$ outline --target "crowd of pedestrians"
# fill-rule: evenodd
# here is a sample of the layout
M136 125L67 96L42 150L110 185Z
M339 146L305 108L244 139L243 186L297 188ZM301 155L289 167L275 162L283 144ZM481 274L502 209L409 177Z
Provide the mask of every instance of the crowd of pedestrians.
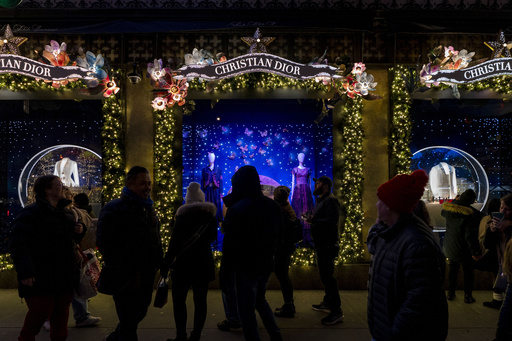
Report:
M28 309L18 341L33 341L46 322L52 341L66 341L69 306L73 307L76 327L93 326L102 320L88 312L88 300L78 295L76 289L80 280L83 250L98 250L104 258L97 287L100 292L112 295L118 319L117 327L103 339L109 341L136 341L138 324L144 319L151 303L156 275L170 278L176 336L166 341L199 341L207 316L208 284L215 279L215 268L211 245L216 237L218 222L216 206L206 201L200 183L192 182L188 185L184 204L177 209L168 249L163 253L160 232L161 226L150 195L152 184L149 169L135 165L127 174L121 197L105 204L96 220L84 194L73 196L56 175L40 176L34 184L35 202L17 214L8 243L18 277L20 297L25 299ZM510 282L512 270L512 194L502 197L499 207L488 209L489 215L485 217L471 206L475 202L476 192L468 189L454 201L443 204L442 215L446 218L447 228L442 249L432 230L427 210L420 200L429 179L423 170L397 175L377 189L377 221L369 230L366 244L371 257L368 287L368 325L373 341L427 340L432 341L445 340L448 332L448 300L455 300L459 268L464 272L464 303L475 303L472 293L475 268L493 272L496 278L492 300L483 305L500 309L495 341L512 340L512 288ZM293 318L296 313L292 284L288 271L296 245L302 237L301 220L310 225L318 273L325 290L323 301L311 308L328 314L319 320L325 325L341 323L344 318L338 286L334 275L335 261L339 254L340 228L342 224L343 208L332 192L333 182L327 175L313 179L316 204L312 211L298 217L289 203L290 187L276 186L272 199L263 194L258 173L254 166L243 166L232 176L232 191L222 199L226 208L222 222L224 237L219 280L226 317L216 325L223 331L241 328L246 340L261 341L256 311L272 341L283 340L276 318ZM280 282L284 304L273 311L266 299L267 282L273 271ZM191 287L193 292L194 308L192 330L187 334L187 295ZM448 257L448 291L444 291L446 261Z

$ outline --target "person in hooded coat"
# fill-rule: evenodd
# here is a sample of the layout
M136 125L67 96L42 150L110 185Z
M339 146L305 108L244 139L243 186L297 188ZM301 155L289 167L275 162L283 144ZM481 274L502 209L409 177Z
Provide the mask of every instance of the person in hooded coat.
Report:
M170 242L160 272L165 278L171 268L173 310L177 337L167 341L187 341L186 327L187 323L187 314L186 299L188 291L192 286L194 301L194 321L193 330L188 340L198 341L205 323L207 314L207 297L209 282L215 279L215 269L211 243L215 240L217 229L217 223L216 216L217 208L213 203L205 202L205 195L197 182L191 182L188 186L184 205L178 208Z
M481 256L482 251L478 240L479 224L482 218L482 214L470 205L476 201L476 194L472 189L468 189L460 195L459 199L452 202L445 202L441 213L446 219L446 232L444 238L443 246L444 252L449 261L448 286L447 300L454 300L456 296L455 292L457 285L457 279L460 267L462 266L464 275L464 303L475 303L472 293L474 281L474 264Z
M232 192L223 198L224 202L228 208L223 225L224 232L223 253L221 265L220 284L221 288L226 285L224 276L234 274L237 298L238 311L245 339L251 341L259 341L260 337L255 312L257 310L272 341L282 340L280 330L275 322L273 313L265 297L266 289L270 274L273 270L274 262L273 258L275 251L280 223L280 207L275 201L264 196L261 190L259 176L254 166L243 166L232 177Z

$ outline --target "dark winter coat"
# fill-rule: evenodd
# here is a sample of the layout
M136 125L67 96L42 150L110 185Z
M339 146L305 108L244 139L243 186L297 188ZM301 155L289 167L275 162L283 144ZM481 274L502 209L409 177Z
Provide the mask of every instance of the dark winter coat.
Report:
M329 193L319 198L313 212L313 216L311 222L311 234L315 246L331 246L339 243L339 229L338 224L340 216L340 205L338 199L331 193Z
M450 203L448 202L443 204L443 209L441 213L446 219L446 231L443 243L443 249L446 256L449 260L454 261L461 264L469 262L473 262L472 256L478 256L482 253L478 237L479 225L483 216L479 211L470 206L461 205L456 201Z
M123 193L120 198L107 203L101 210L98 221L96 240L96 244L102 256L106 267L126 268L128 272L139 269L149 269L153 270L159 268L162 262L163 254L159 229L159 222L155 211L153 207L147 207Z
M223 244L223 254L221 268L221 272L239 271L259 275L273 272L273 258L276 246L281 215L279 205L273 200L263 195L257 174L247 174L256 171L252 166L244 166L237 171L232 178L233 192L222 199L228 208L222 227L225 234Z
M73 292L79 280L79 260L76 245L86 232L86 228L81 234L74 233L75 221L73 213L65 208L71 201L62 199L56 207L51 206L49 202L41 197L37 197L36 202L22 209L16 217L9 242L9 250L13 259L19 284L19 297L26 297L48 295L65 292ZM30 278L35 277L35 284L31 287L23 285L21 280Z
M395 225L391 226L377 224L371 227L368 237L368 249L372 256L370 268L368 303L368 325L373 338L380 341L441 341L446 339L448 328L448 308L443 288L445 269L445 258L430 228L422 221L412 214L403 214Z
M213 256L211 248L211 244L215 239L217 232L217 222L215 218L217 210L216 206L209 202L199 202L183 205L177 210L175 223L167 252L165 258L166 268L170 267L173 261L172 272L172 276L186 277L193 280L203 280L212 281L215 277L215 269ZM194 240L193 235L197 233L202 226L207 226L200 237L190 244L189 241ZM184 245L191 245L184 251L183 252Z

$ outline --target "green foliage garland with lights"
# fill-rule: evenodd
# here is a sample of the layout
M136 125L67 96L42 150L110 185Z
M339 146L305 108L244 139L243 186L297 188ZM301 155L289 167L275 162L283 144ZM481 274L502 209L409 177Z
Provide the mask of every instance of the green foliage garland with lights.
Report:
M154 184L153 188L155 207L159 217L161 225L161 234L163 247L166 249L169 241L176 207L181 204L178 193L177 178L177 173L175 165L173 144L175 136L176 122L174 115L176 110L182 110L174 107L171 107L161 111L155 110L154 115L155 138L154 145Z
M120 196L122 188L124 187L125 171L124 146L123 111L119 102L116 96L111 96L104 100L103 109L102 146L103 174L103 183L102 198L103 202L108 202Z
M410 95L406 90L406 80L411 78L410 72L405 66L397 66L391 69L393 78L391 86L392 114L392 125L388 143L390 151L390 156L397 174L408 173L410 168L412 154L410 150L410 146L412 129L412 124L409 112L411 104L411 99Z
M343 108L342 120L339 128L341 132L343 149L341 157L343 161L343 168L338 172L338 177L341 181L341 185L340 190L341 196L340 200L345 212L345 222L344 229L341 235L339 262L356 261L361 259L363 255L363 245L361 240L364 214L362 207L363 179L363 144L364 134L362 122L362 98L358 96L353 99L348 98Z

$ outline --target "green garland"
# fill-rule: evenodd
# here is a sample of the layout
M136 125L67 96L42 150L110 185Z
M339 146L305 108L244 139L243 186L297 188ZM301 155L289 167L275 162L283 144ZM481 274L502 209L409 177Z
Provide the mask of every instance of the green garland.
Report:
M102 200L105 203L119 197L124 186L125 172L124 134L123 125L123 111L118 99L114 95L104 100L102 109L103 113L102 142L103 179Z
M341 203L345 211L345 225L341 235L340 244L340 251L338 262L343 263L349 261L356 261L361 259L363 255L363 245L361 241L364 213L362 207L363 179L363 142L364 134L362 122L362 98L357 96L353 99L348 98L343 108L342 120L339 128L341 132L343 149L341 156L343 162L343 166L339 173L338 177L341 181L340 191L341 195Z
M166 248L170 239L171 231L176 207L181 204L180 195L178 195L177 174L174 158L174 143L176 123L175 116L175 110L181 110L173 107L162 111L154 110L154 125L155 129L154 154L154 196L155 208L158 214L161 224L161 236L164 249Z
M406 90L406 79L411 79L410 71L405 66L397 66L391 69L393 78L391 86L392 116L391 120L392 122L390 136L388 142L391 161L395 167L396 174L409 173L412 154L410 150L410 146L412 130L412 124L410 116L411 98L409 94Z

